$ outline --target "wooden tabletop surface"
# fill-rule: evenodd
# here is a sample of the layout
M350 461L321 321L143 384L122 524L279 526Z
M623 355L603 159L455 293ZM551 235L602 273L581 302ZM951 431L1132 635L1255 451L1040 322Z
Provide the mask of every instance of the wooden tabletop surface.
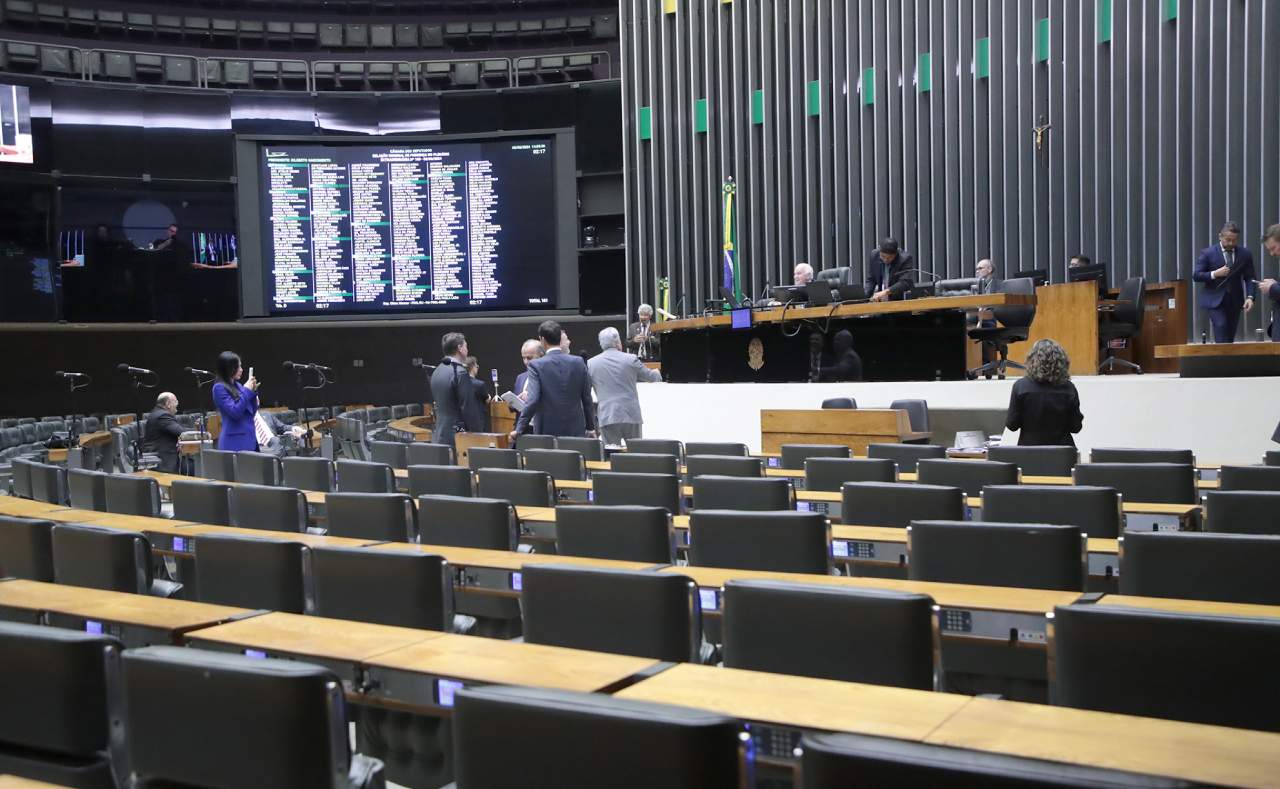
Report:
M872 542L906 543L907 539L906 528L884 527L839 524L832 524L832 539L854 540ZM1088 549L1089 553L1118 554L1118 540L1113 538L1088 538Z
M52 612L98 620L150 627L178 632L226 621L234 617L250 613L247 609L150 596L23 580L0 582L0 606Z
M1203 601L1108 594L1099 601L1098 605L1149 609L1174 613L1179 613L1214 616L1225 616L1255 618L1280 618L1280 606L1209 601Z
M1241 342L1237 343L1205 343L1174 345L1160 345L1155 347L1154 358L1208 357L1213 356L1267 356L1280 355L1280 343L1272 342Z
M0 496L0 514L16 517L43 518L43 514L66 508L62 505L53 504L21 498L14 496Z
M415 551L442 556L452 564L467 567L481 567L515 571L521 570L525 565L538 564L559 564L606 569L633 570L641 571L655 569L654 563L597 559L549 554L467 548L422 544L398 543L385 543L380 545L370 546L370 550Z
M137 474L156 479L161 488L168 489L174 481L211 481L232 486L236 486L242 483L206 479L165 472L152 471L144 471ZM327 499L324 492L303 490L303 494L309 504L318 505L323 505Z
M241 647L354 662L361 662L380 654L442 636L440 632L286 613L272 612L264 615L199 630L188 637Z

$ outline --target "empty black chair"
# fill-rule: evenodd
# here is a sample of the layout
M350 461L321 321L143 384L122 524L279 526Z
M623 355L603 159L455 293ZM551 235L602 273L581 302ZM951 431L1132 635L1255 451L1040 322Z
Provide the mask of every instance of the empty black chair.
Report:
M742 443L730 442L686 442L685 447L686 456L702 455L711 456L722 456L747 457L749 453L746 445Z
M649 572L545 565L525 566L521 601L525 642L679 662L698 661L702 655L701 614L697 586L688 577Z
M1097 604L1055 607L1049 631L1049 649L1055 672L1050 689L1051 702L1055 705L1256 730L1280 731L1280 707L1261 701L1280 698L1280 676L1270 658L1280 652L1280 619L1193 615ZM1194 681L1188 681L1188 667L1195 667Z
M557 480L586 480L585 462L582 455L576 451L570 450L544 449L529 449L524 451L524 465L526 470L544 472Z
M932 598L924 594L768 581L731 581L725 584L723 603L724 666L731 668L930 690L935 687L934 615Z
M702 510L694 508L689 520L689 565L782 572L827 574L831 571L830 524L823 514L791 511L763 512L747 512L727 510Z
M898 399L892 401L887 408L891 410L907 410L911 431L916 432L930 432L930 425L928 405L925 399Z
M988 448L986 460L1016 464L1024 476L1070 476L1079 458L1078 450L1073 446L999 446Z
M32 463L31 468L31 490L33 499L52 504L66 505L69 499L66 469L59 466L39 463Z
M998 358L968 372L970 379L984 374L988 379L994 374L1003 381L1007 368L1025 369L1024 365L1007 360L1010 343L1026 341L1029 335L1029 329L1035 318L1036 306L1032 305L1002 305L991 308L997 325L991 326L978 325L968 330L968 336L990 348ZM1000 293L1023 295L1035 295L1035 282L1033 278L1017 278L1000 281L996 286L996 291Z
M702 455L686 454L685 462L687 476L691 481L700 476L763 477L763 459L754 457L739 457L723 455Z
M946 450L942 446L926 444L869 444L866 457L888 459L897 463L899 473L913 473L917 471L917 464L920 459L945 458Z
M274 486L282 484L283 473L281 459L269 453L241 451L235 453L235 472L236 482Z
M474 447L468 451L468 466L473 471L485 468L509 469L516 470L520 469L520 454L518 450L487 447Z
M32 475L31 469L35 462L19 458L13 458L10 464L12 479L13 491L15 496L28 499L32 498L32 489L31 485Z
M555 436L534 434L522 434L517 437L515 449L522 453L531 449L536 449L553 450L557 448L557 439Z
M626 452L612 455L610 461L610 467L613 472L626 473L669 474L675 475L679 474L680 464L678 456L671 454L638 453Z
M683 459L685 452L682 444L679 440L659 439L647 439L640 438L627 440L627 451L648 454L664 454L673 455ZM618 455L614 454L611 459Z
M303 493L299 490L289 488L251 485L238 485L233 488L231 494L231 526L276 531L301 532L306 531L308 520L307 502Z
M454 461L453 449L447 445L424 442L415 442L408 445L407 454L407 461L409 465L425 465L448 466L453 465Z
M965 460L927 459L918 462L918 481L923 484L944 485L959 487L969 496L978 496L985 485L1017 484L1019 480L1019 469L1015 464L993 461Z
M751 478L706 475L693 478L693 509L712 509L754 511L791 510L795 508L795 497L791 480L784 478Z
M386 464L394 469L405 469L408 465L408 444L400 442L378 441L370 441L371 462Z
M111 740L112 760L128 765L139 786L186 786L300 789L307 787L340 787L344 789L370 789L384 785L382 762L350 753L346 732L346 712L342 681L327 668L291 660L261 659L189 648L156 646L124 652L117 677L108 677L120 702L111 709L124 734Z
M604 559L675 564L674 539L671 513L663 507L629 506L584 506L560 506L556 510L556 542L558 554Z
M236 475L235 460L236 452L210 449L202 449L200 453L200 474L203 478L231 482L236 482Z
M911 580L1073 591L1083 591L1087 572L1086 547L1080 527L1065 525L953 521L914 521L908 530L909 576Z
M208 603L302 614L305 607L304 580L304 558L307 548L302 544L281 539L216 535L201 535L195 543L196 600Z
M733 718L693 709L628 700L605 695L527 688L493 686L458 690L452 721L457 789L480 789L486 787L587 787L606 781L612 789L738 789L739 723Z
M160 492L158 482L152 478L115 474L111 474L104 482L106 509L110 513L155 517L159 516L161 508Z
M391 465L369 461L340 460L336 462L337 490L343 492L390 493L396 491L395 477Z
M1006 486L989 486L982 492L982 519L986 521L1060 524L1077 526L1092 538L1117 538L1123 522L1120 498L1115 490L1110 487L1050 485L1010 485Z
M783 444L780 449L780 468L797 470L805 468L805 461L811 458L824 458L845 459L850 458L851 452L849 447L845 445L801 444Z
M106 480L109 475L104 472L73 468L67 471L69 499L70 504L73 508L100 511L106 512Z
M1219 491L1268 491L1275 492L1280 491L1280 467L1264 466L1221 466L1219 480Z
M500 550L516 550L518 543L518 523L514 507L506 500L438 495L425 495L418 497L419 518L421 542L425 544Z
M413 542L416 537L415 514L412 500L408 495L395 493L333 493L326 496L326 512L328 535L388 542Z
M12 577L45 582L55 581L51 536L53 522L27 518L0 516L0 577Z
M844 482L896 482L897 467L893 461L885 459L861 458L811 457L804 461L805 479L805 489L809 491L823 491L832 492L842 490Z
M1196 465L1193 451L1189 449L1154 449L1132 448L1093 448L1090 453L1090 463L1138 463L1145 464L1158 463Z
M54 524L51 541L55 583L138 594L151 594L164 597L172 596L182 588L181 584L153 579L151 545L142 533L75 524Z
M453 578L448 564L442 557L410 550L396 551L317 547L310 551L308 559L312 594L308 601L307 614L318 616L441 631L452 629L454 612Z
M35 625L0 622L0 698L4 698L4 714L0 716L0 773L82 789L114 789L116 785L107 753L110 726L107 705L107 666L117 660L122 645L110 636Z
M282 480L281 484L285 487L311 491L328 492L334 489L334 469L332 461L325 458L288 457L282 460Z
M1280 566L1280 536L1200 533L1188 532L1134 532L1121 537L1121 567L1120 594L1130 595L1273 605L1280 605L1280 585L1275 582L1275 569Z
M856 399L849 397L838 397L836 398L829 398L822 401L821 409L857 409Z
M1196 504L1195 470L1193 465L1162 463L1089 463L1076 465L1073 474L1073 479L1076 485L1105 486L1115 488L1127 502Z
M408 468L410 494L415 498L424 495L441 495L471 497L474 493L472 472L467 468L459 466L437 465L413 465Z
M963 520L965 504L963 491L956 487L902 483L856 482L845 484L842 489L841 522L848 524L905 528L917 520Z
M1002 789L1041 789L1048 786L1078 789L1184 789L1192 785L1180 780L983 751L866 735L806 733L800 740L803 789L848 789L852 787L945 787L956 789L967 787L998 787Z
M477 484L477 496L505 500L516 506L555 507L555 487L553 478L547 472L491 468L482 468L476 472Z
M1205 506L1205 530L1210 532L1268 535L1280 535L1280 492L1258 491L1209 491L1204 494Z
M173 515L176 520L188 521L217 525L231 525L230 503L232 486L221 482L198 480L175 480L171 483L170 495L173 506Z
M1280 450L1269 450L1264 453L1263 461L1266 466L1280 466Z
M604 445L602 439L596 438L574 437L557 437L556 442L557 449L576 451L582 454L585 460L599 462L604 460Z
M682 511L679 477L673 474L596 472L592 478L593 488L592 499L597 505L607 506L630 505L663 507L674 516Z

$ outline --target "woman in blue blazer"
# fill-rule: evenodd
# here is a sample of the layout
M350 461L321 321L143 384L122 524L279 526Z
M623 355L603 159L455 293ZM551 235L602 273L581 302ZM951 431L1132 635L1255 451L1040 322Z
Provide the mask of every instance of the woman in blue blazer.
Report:
M256 451L258 447L255 432L254 417L258 409L257 387L259 383L253 376L243 385L239 383L242 373L241 359L234 352L224 351L219 356L216 367L217 379L212 388L213 401L222 421L217 449L225 451Z

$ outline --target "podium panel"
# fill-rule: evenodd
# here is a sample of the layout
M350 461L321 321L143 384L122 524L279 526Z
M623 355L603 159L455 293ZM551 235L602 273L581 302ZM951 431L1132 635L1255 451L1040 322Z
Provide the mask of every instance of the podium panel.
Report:
M510 442L506 433L480 433L463 432L455 434L455 454L458 465L469 466L469 450L474 447L509 448Z

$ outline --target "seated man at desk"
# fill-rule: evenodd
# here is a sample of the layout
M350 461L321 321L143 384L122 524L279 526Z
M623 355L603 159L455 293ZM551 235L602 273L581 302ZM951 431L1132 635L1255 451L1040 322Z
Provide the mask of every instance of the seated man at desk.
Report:
M183 426L174 418L178 408L178 398L171 392L162 392L157 398L154 409L147 415L144 429L143 444L144 451L156 454L159 459L157 470L170 473L180 473L180 461L178 449L179 438L184 431Z
M913 285L913 260L911 255L900 248L899 242L892 238L885 238L870 256L867 265L868 277L865 288L872 301L902 300Z
M798 287L803 287L811 283L814 278L814 270L810 264L803 262L798 262L795 266L793 272L793 284Z

